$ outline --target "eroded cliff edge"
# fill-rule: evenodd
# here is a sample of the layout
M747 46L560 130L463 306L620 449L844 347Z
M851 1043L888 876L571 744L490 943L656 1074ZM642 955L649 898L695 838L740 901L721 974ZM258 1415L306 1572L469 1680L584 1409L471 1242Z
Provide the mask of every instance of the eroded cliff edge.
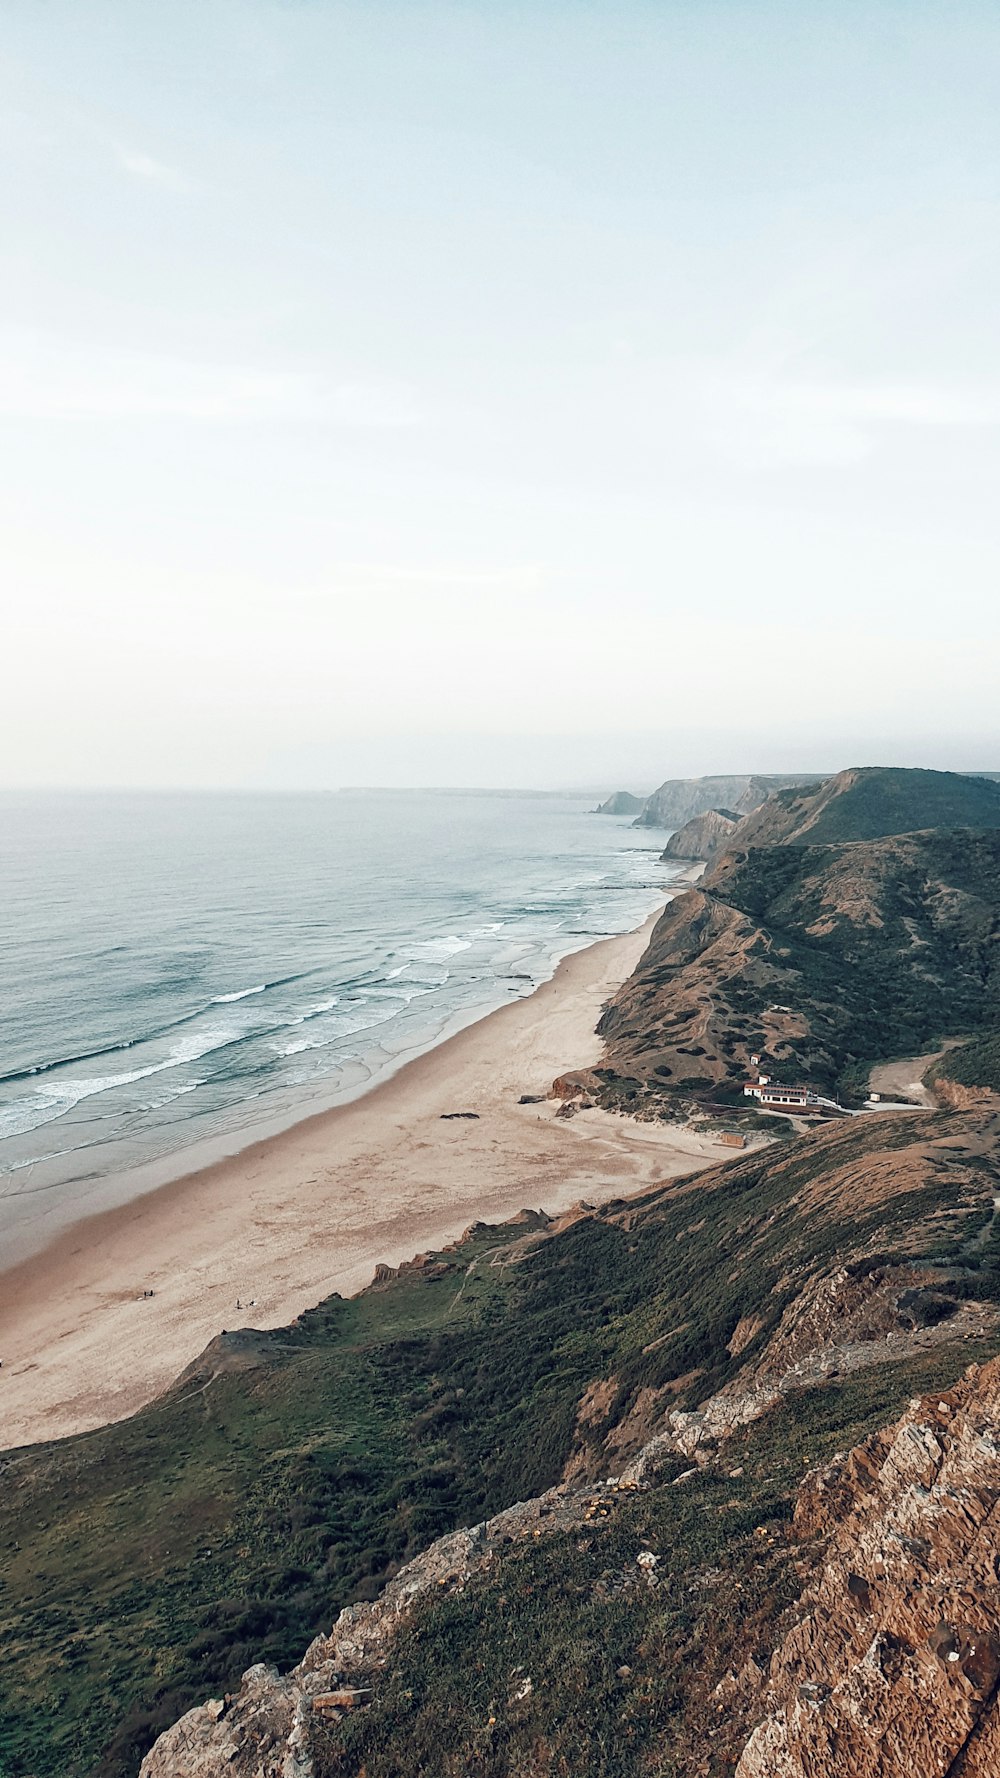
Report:
M660 1320L645 1300L645 1350L605 1364L578 1393L560 1481L539 1495L440 1540L398 1573L377 1600L347 1608L287 1676L254 1666L236 1693L190 1711L147 1755L142 1778L347 1778L509 1772L546 1778L574 1756L596 1774L663 1772L686 1777L931 1778L991 1771L996 1727L1000 1378L994 1250L1000 1121L993 1107L969 1112L877 1118L820 1132L784 1154L766 1153L554 1229L536 1224L511 1229L489 1264L551 1268L565 1283L592 1242L620 1241L642 1277L651 1264L664 1280ZM696 1316L699 1291L682 1294L684 1255L710 1240L729 1293L707 1307L710 1322L725 1329L725 1360L691 1365L697 1348L662 1332L669 1305Z
M767 1661L754 1653L700 1694L690 1730L720 1741L721 1762L693 1747L669 1769L694 1773L731 1769L728 1751L747 1737L736 1757L735 1778L946 1778L991 1778L1000 1767L1000 1730L997 1554L1000 1544L1000 1360L970 1366L955 1386L912 1399L898 1423L803 1478L780 1551L764 1547L758 1567L773 1588L780 1569L809 1577L802 1593L775 1618L741 1611L746 1578L735 1577L734 1622L760 1636L783 1621L787 1626ZM650 1486L645 1452L615 1482L586 1490L558 1489L439 1542L398 1576L377 1603L343 1611L331 1635L315 1641L300 1666L282 1680L274 1669L251 1668L235 1698L208 1703L178 1722L143 1762L143 1778L305 1778L311 1773L363 1769L344 1764L341 1724L384 1683L399 1640L431 1605L466 1590L530 1541L557 1540L612 1515L621 1499ZM491 1707L510 1716L533 1696L537 1682L523 1667L499 1678L505 1702ZM622 1574L620 1586L647 1593L658 1585L659 1556L640 1549L633 1575ZM541 1752L537 1764L518 1764L521 1773L552 1770ZM456 1771L443 1748L442 1772ZM766 1546L777 1534L758 1527Z

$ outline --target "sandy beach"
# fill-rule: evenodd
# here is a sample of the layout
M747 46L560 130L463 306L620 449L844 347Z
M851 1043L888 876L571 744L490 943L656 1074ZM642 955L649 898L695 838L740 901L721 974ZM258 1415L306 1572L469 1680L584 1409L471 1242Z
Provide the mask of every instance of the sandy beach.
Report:
M561 1070L596 1063L602 1050L594 1029L603 1005L638 962L654 921L634 933L599 942L567 959L533 995L495 1011L415 1060L360 1100L321 1113L217 1163L67 1228L48 1248L0 1276L0 1448L64 1436L128 1415L159 1393L222 1328L281 1325L334 1290L346 1295L369 1283L377 1262L393 1264L453 1239L473 1220L502 1220L526 1206L558 1212L581 1198L596 1202L722 1160L726 1151L710 1140L589 1111L571 1120L556 1119L554 1104L518 1105L520 1094L544 1093ZM476 1118L448 1119L456 1111L475 1112Z

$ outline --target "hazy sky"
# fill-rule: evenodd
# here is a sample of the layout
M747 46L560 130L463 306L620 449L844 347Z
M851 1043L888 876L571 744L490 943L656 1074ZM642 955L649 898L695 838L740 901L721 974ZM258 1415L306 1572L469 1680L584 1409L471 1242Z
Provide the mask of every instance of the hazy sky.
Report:
M1 13L0 546L5 610L0 773L5 784L649 783L678 771L838 765L872 759L1000 767L1000 328L1000 13L993 4L540 0L383 4L381 0L6 0Z

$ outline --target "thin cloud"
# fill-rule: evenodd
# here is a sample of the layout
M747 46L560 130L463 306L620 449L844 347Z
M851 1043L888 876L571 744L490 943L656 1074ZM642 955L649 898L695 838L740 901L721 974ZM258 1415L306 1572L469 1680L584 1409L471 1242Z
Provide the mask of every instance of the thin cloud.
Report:
M997 399L967 392L916 385L875 385L817 383L797 385L783 391L783 398L815 413L855 419L892 422L922 426L991 426L1000 422L1000 403Z
M194 182L188 176L142 152L132 150L116 142L113 146L117 161L124 171L133 177L175 192L187 192L194 189Z
M514 589L529 593L537 592L544 582L545 572L541 564L525 563L490 568L474 565L407 565L365 562L355 563L342 564L340 575L342 579L360 584L376 584L388 587L417 587L444 591L474 589L507 591Z
M843 464L863 460L875 449L880 431L888 426L913 428L992 427L1000 424L1000 396L925 385L886 385L832 380L796 381L772 375L736 374L708 376L701 390L702 434L724 455L752 467Z
M177 418L206 423L309 422L352 428L395 428L419 423L411 391L378 382L337 385L324 378L278 368L194 362L177 358L115 352L45 335L12 331L0 335L0 415L20 418L74 420Z

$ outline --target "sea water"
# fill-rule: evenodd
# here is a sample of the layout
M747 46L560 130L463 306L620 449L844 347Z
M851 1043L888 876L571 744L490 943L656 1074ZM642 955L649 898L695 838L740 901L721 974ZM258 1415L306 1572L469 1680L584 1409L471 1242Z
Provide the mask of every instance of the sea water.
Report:
M77 1215L103 1204L99 1183L115 1176L166 1177L186 1170L211 1142L230 1153L260 1133L354 1094L471 1019L531 990L551 975L559 959L601 937L630 930L657 906L676 869L657 862L664 836L591 812L594 799L516 794L345 792L313 795L57 794L0 798L0 1264L24 1245L25 1231L70 1197Z

